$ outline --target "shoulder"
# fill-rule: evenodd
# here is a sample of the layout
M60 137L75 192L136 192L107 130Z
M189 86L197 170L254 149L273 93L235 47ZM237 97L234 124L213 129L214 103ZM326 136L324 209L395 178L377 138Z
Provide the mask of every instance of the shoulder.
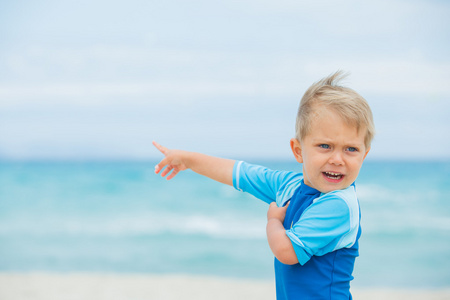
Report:
M344 215L348 218L350 223L350 227L353 228L359 225L360 213L360 209L358 200L356 194L355 186L352 185L347 188L342 190L338 190L323 194L314 200L313 203L323 209L328 211L332 214L339 215Z
M353 186L346 189L322 194L318 197L305 209L296 223L292 225L290 229L285 232L291 240L300 263L303 264L310 259L313 255L320 256L339 249L352 247L358 239L359 221L359 208L354 187Z

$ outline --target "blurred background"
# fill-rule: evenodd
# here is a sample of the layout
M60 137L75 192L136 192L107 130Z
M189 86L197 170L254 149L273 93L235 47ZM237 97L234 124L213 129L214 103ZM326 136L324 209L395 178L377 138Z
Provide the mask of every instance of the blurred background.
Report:
M266 206L256 199L187 172L168 182L153 174L153 167L162 156L150 143L155 140L168 147L180 148L267 165L271 167L298 171L302 168L291 159L289 140L293 136L296 111L304 91L314 82L340 69L351 73L345 82L367 99L374 113L377 134L357 184L363 213L363 236L355 273L355 285L441 287L450 286L450 119L450 3L446 1L271 1L262 0L222 1L39 1L1 1L0 11L0 271L72 271L208 274L234 277L273 278L272 259L264 234Z

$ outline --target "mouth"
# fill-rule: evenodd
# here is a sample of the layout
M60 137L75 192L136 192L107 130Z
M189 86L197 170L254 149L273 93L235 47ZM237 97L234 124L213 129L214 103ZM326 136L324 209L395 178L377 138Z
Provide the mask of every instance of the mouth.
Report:
M332 182L339 182L343 179L345 175L340 173L330 172L322 172L323 176L329 181Z

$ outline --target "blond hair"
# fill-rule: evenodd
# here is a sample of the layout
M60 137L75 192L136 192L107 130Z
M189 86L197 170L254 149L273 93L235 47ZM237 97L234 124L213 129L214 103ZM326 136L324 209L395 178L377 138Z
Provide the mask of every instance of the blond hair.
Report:
M370 148L371 142L375 134L375 130L372 112L366 100L352 89L339 85L340 81L348 75L341 71L338 71L333 74L317 82L310 86L303 96L299 106L296 123L296 137L299 142L310 133L312 120L318 114L317 109L320 107L331 109L335 112L348 124L357 127L358 133L360 129L366 129L365 140L364 140L366 148Z

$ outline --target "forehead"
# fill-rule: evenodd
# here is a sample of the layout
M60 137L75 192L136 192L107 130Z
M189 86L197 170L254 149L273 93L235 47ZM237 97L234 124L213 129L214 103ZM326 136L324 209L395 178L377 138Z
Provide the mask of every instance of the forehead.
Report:
M314 117L311 118L310 131L304 138L308 137L315 140L321 139L341 141L347 143L360 144L364 142L366 132L365 128L361 128L355 123L350 123L345 120L338 113L331 109L323 108L314 110Z

